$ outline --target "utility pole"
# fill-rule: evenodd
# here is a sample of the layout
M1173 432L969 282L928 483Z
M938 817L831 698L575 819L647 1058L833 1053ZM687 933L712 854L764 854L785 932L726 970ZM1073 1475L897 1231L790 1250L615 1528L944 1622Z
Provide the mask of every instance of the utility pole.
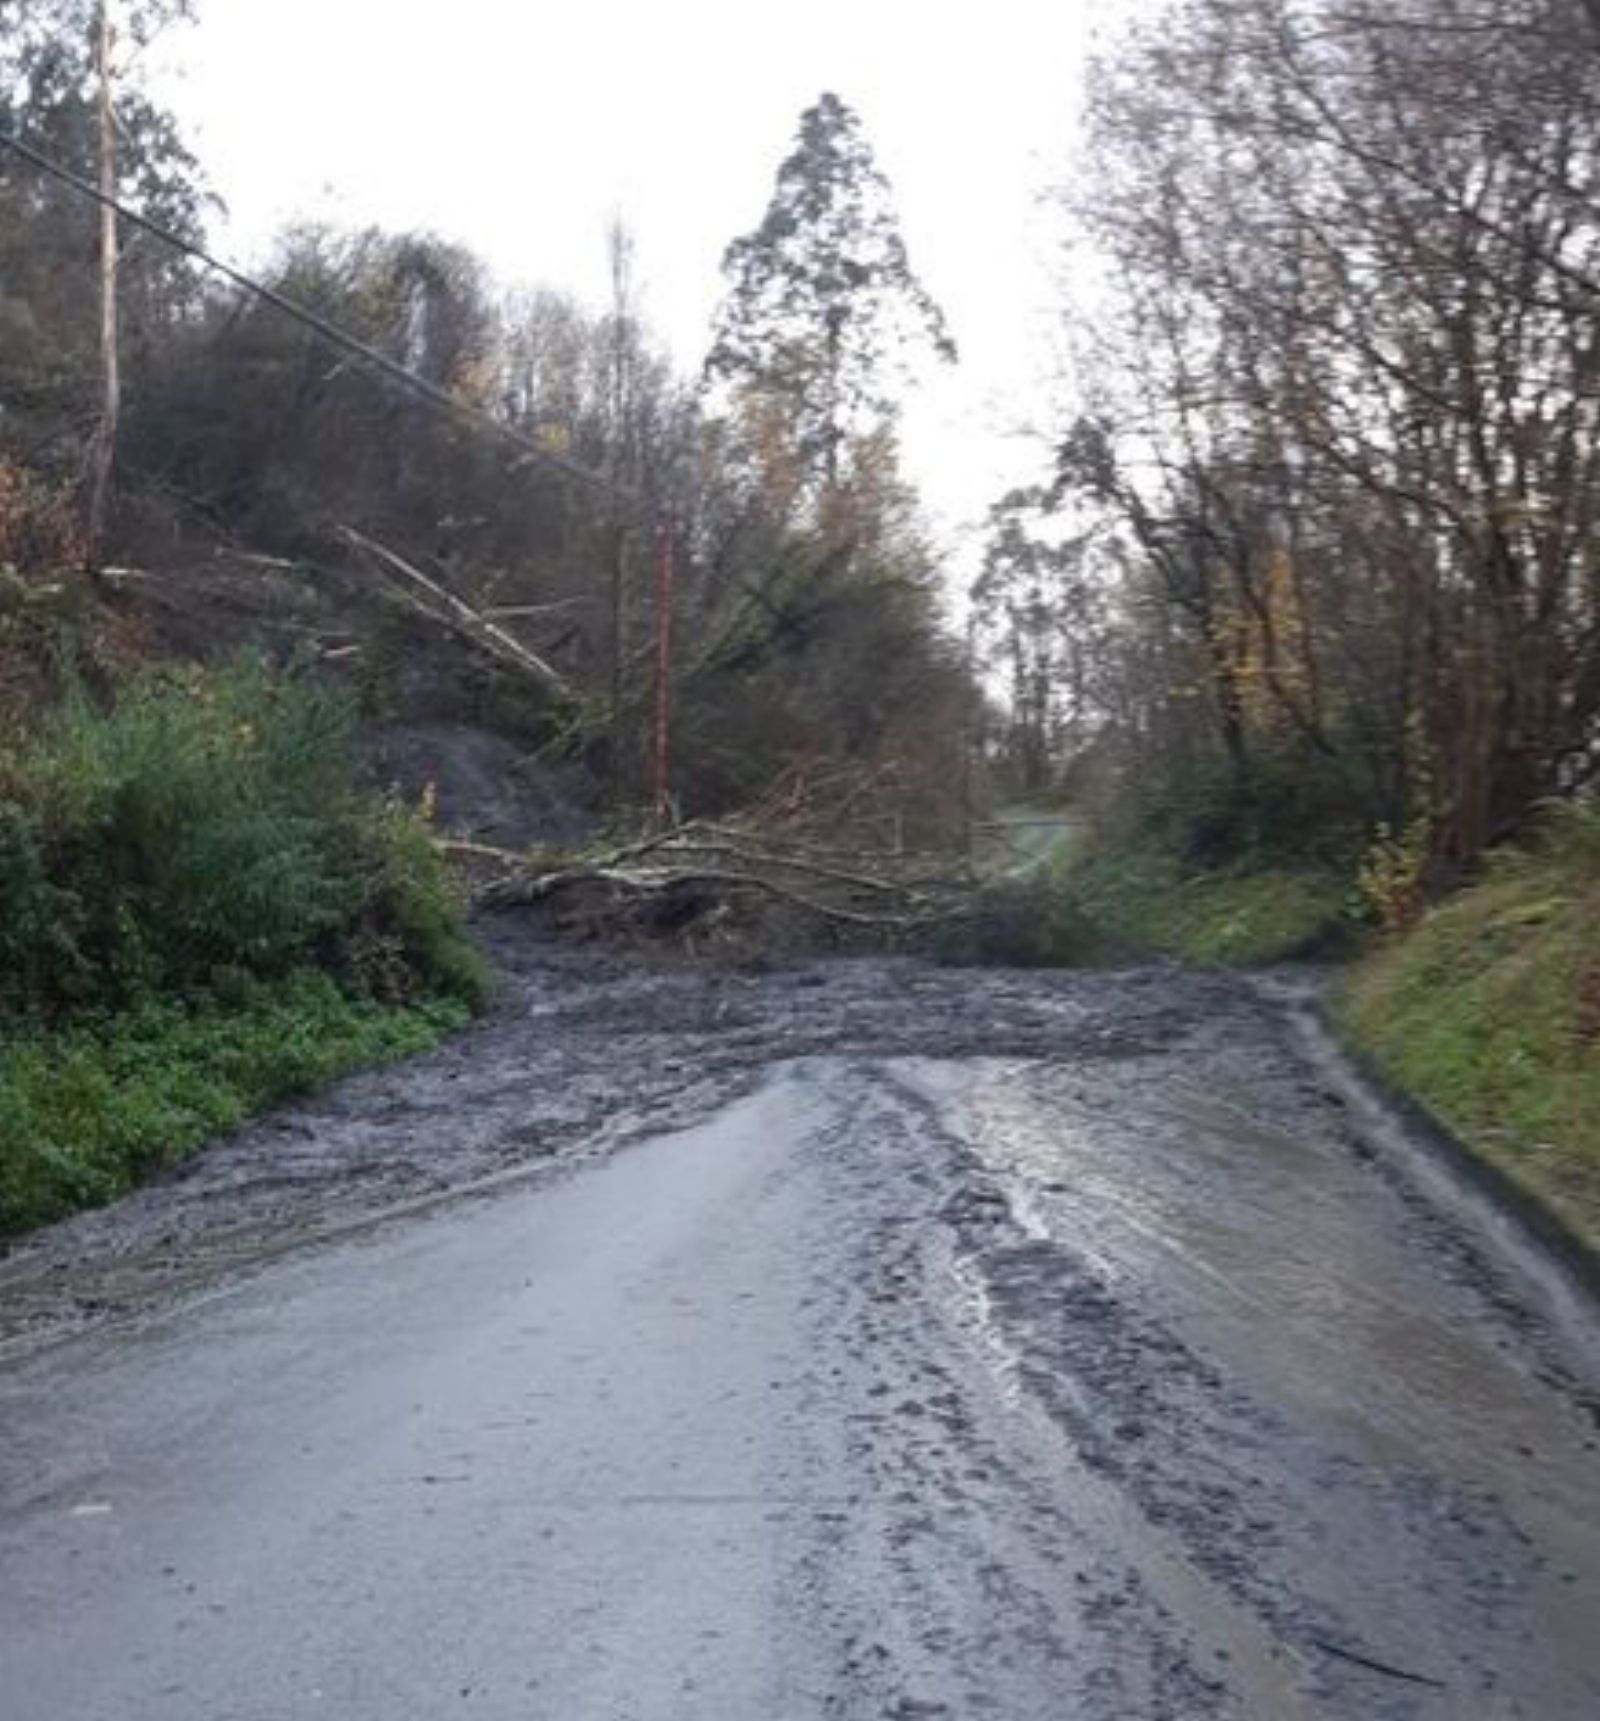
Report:
M674 526L670 514L663 514L655 527L655 683L652 794L656 830L666 830L671 822L673 628L676 579Z
M633 401L633 362L635 333L633 251L632 238L620 213L613 218L607 236L611 283L611 307L609 399L610 439L606 474L614 488L626 482ZM619 515L614 524L609 599L610 665L609 708L610 797L614 814L622 809L628 790L626 759L627 588L630 527Z
M101 412L89 453L85 548L86 567L92 572L102 563L121 402L118 313L119 238L115 203L118 185L113 56L115 41L112 0L99 0L95 54L98 92L100 223L99 270L100 304Z

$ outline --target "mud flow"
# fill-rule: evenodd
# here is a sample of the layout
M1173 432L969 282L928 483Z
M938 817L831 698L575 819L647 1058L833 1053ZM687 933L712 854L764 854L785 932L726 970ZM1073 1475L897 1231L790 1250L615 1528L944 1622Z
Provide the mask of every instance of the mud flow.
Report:
M455 1044L252 1127L134 1199L29 1240L0 1267L0 1688L14 1717L382 1716L1056 1718L1316 1717L1587 1721L1600 1714L1600 1381L1593 1309L1439 1186L1438 1172L1308 1035L1281 987L1168 971L1036 976L871 960L748 974L645 970L548 949L503 928L496 943L508 980L494 1016Z

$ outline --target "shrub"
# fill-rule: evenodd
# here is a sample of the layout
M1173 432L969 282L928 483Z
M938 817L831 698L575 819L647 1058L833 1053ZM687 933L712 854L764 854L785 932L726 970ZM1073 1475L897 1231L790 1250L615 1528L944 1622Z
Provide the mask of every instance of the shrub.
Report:
M366 811L357 827L366 892L361 918L346 943L346 967L360 990L396 1003L404 1000L420 987L480 1008L488 996L488 967L462 936L463 902L456 882L439 860L425 822L392 800Z
M79 965L76 937L75 898L55 888L46 876L34 829L19 808L0 801L0 1018L22 1009Z
M483 1001L486 971L463 937L461 903L422 823L402 807L360 793L353 762L351 708L304 676L246 662L225 673L154 676L128 689L110 710L77 692L29 739L0 760L0 1234L113 1198L267 1104L318 1087L348 1070L428 1046Z
M1353 929L1348 910L1348 888L1338 874L1313 868L1259 867L1207 872L1195 871L1158 847L1133 845L1087 854L1071 869L1065 882L1083 919L1103 937L1129 948L1172 955L1204 965L1254 964L1328 954L1350 939Z
M1380 928L1389 935L1403 933L1415 926L1424 909L1427 878L1433 843L1433 820L1426 813L1413 819L1403 832L1396 834L1388 825L1380 823L1357 871L1357 888L1360 900Z
M0 566L10 566L27 572L80 565L83 553L77 509L70 487L51 484L36 472L7 455L0 455Z
M1017 967L1063 967L1088 965L1110 959L1123 948L1121 942L1095 925L1072 894L1047 873L1029 877L1001 879L983 888L957 918L937 928L931 936L932 955L951 965L996 964Z
M484 977L461 936L461 907L421 825L401 809L377 804L358 791L351 744L353 715L349 702L303 676L245 662L225 673L153 676L126 690L110 711L75 691L34 737L0 763L0 1008L53 1014L132 1007L144 999L204 996L235 975L269 980L309 966L331 970L355 988L392 1002L436 990L478 1002Z

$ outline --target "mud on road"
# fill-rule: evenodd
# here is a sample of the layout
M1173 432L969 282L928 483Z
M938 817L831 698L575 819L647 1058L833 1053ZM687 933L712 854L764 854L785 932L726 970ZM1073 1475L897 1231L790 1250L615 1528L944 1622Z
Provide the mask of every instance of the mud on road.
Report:
M1106 1059L1157 1053L1188 1035L1198 1014L1249 1007L1237 987L1190 977L1176 994L1172 977L1160 972L1084 980L937 968L908 961L821 961L768 972L631 961L549 942L508 917L483 929L501 978L496 1006L485 1021L430 1055L361 1076L247 1127L129 1199L15 1244L0 1265L0 1358L39 1341L141 1312L277 1253L501 1176L515 1179L562 1155L597 1152L693 1120L749 1089L772 1064L820 1053Z
M798 1352L769 1463L825 1481L828 1504L788 1534L781 1609L805 1699L762 1713L824 1717L1329 1717L1587 1721L1600 1712L1600 1399L1593 1314L1460 1211L1439 1205L1369 1096L1315 1046L1282 987L1160 969L1111 974L1015 974L873 960L808 965L763 974L643 969L538 945L509 925L493 935L507 984L493 1017L437 1054L356 1080L220 1144L163 1185L26 1242L0 1268L1 1401L48 1446L53 1359L136 1332L217 1289L268 1300L274 1261L324 1238L414 1236L482 1190L486 1225L514 1199L557 1200L600 1168L638 1198L644 1249L653 1206L749 1149L751 1185L723 1188L717 1226L748 1202L751 1232L725 1298L682 1250L649 1268L666 1304L716 1305L711 1320L750 1320L751 1278L771 1277L764 1318ZM644 1701L639 1684L596 1716L716 1712L715 1691ZM684 1405L684 1427L714 1446L727 1431ZM701 1335L708 1379L739 1353Z

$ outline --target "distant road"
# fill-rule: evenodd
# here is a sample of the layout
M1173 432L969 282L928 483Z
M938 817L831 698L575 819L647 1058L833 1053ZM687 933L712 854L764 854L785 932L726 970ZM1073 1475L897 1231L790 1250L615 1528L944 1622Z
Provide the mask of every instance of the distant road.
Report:
M745 1082L694 1126L264 1262L126 1326L88 1332L0 1369L0 1714L8 1721L621 1721L1289 1720L1592 1721L1600 1714L1600 1460L1583 1322L1559 1328L1516 1263L1440 1217L1388 1174L1358 1108L1305 1059L1276 1007L1239 982L1180 976L1019 977L862 963L803 987L757 978L730 992L754 1036L765 996L833 1023L838 1043ZM943 1024L922 1053L883 1044L892 1015ZM511 1069L517 1038L556 1031L532 1013L482 1042ZM614 1007L615 1081L629 1081L631 1023ZM672 1013L672 982L640 984L638 1009ZM428 1063L385 1077L399 1118L406 1083L430 1080ZM435 1106L425 1120L443 1149L460 1120Z
M1027 808L1004 809L991 821L980 827L994 864L1002 871L1027 872L1042 870L1064 859L1082 828L1082 820L1071 815Z

